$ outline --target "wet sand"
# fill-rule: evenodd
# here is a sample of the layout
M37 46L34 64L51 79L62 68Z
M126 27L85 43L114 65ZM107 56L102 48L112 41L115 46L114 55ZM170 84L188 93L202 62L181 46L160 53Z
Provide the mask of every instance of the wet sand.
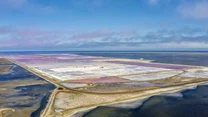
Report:
M5 65L1 66L0 67L0 74L6 74L10 72L11 72L10 69L11 66L7 65L3 66Z
M49 65L45 64L46 60L44 60L41 56L37 56L42 58L45 66L43 65L39 66L44 68L45 72L41 72L33 66L29 66L34 62L41 62L37 59L33 60L31 64L29 60L21 60L27 62L27 65L16 63L29 71L39 76L44 77L48 81L54 84L58 87L51 95L48 103L45 109L41 112L41 117L64 117L69 116L81 111L91 109L100 106L109 105L122 102L127 102L131 100L149 97L154 95L158 95L164 93L181 90L203 84L208 82L208 78L196 78L182 77L181 75L187 72L186 69L198 68L191 66L175 65L167 64L169 65L145 63L140 63L134 61L129 65L128 59L124 61L126 65L121 65L111 64L99 63L105 59L102 59L95 68L91 63L86 66L76 67L78 65L87 64L87 62L93 60L89 59L86 61L80 58L78 64L73 63L79 56L71 62L71 60L68 65L72 64L76 66L74 67L66 67L62 64L54 64L54 66ZM62 85L63 82L69 85L75 83L83 83L82 87L67 87L67 85ZM60 75L66 75L58 79L48 73L52 71ZM167 71L166 76L161 78L160 74L163 70ZM99 70L100 75L106 77L94 77ZM85 75L85 70L88 69L86 73L90 76L86 78L81 75ZM150 72L159 72L156 74L150 74ZM110 79L105 73L110 73ZM67 58L65 57L63 62L67 62ZM83 72L78 72L81 74L75 74L78 70ZM102 68L103 65L108 65L108 67ZM74 76L81 79L72 78ZM150 75L154 78L149 79ZM83 60L83 63L80 63L80 60ZM65 79L74 79L72 80L63 80ZM168 74L172 71L175 73ZM49 58L52 59L54 62L54 58ZM149 67L143 67L147 65ZM179 73L178 70L182 70ZM135 76L130 78L129 76ZM112 69L107 69L110 67ZM125 76L127 78L122 78ZM34 65L37 66L37 63ZM142 64L142 67L139 65ZM171 68L172 70L168 70ZM61 80L61 78L65 78ZM54 67L56 68L49 68ZM113 70L116 69L117 71Z
M4 59L0 59L0 68L2 68L0 72L0 117L38 117L40 113L40 112L37 113L33 115L31 114L39 108L40 108L40 105L45 105L40 103L43 98L44 98L46 94L50 94L50 91L54 89L54 85L53 85L46 81L38 77L24 69L14 64L8 60Z

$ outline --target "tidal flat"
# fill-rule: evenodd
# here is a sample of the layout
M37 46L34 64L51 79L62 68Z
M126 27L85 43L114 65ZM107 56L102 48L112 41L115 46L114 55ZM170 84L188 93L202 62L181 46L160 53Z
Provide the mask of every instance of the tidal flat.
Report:
M25 94L20 92L29 92L31 89L33 93L40 87L44 86L48 83L36 83L34 82L40 81L37 76L42 77L49 82L53 83L57 87L53 92L47 101L44 100L48 98L48 94L42 99L38 109L31 114L32 117L38 116L43 117L62 117L77 116L78 113L84 113L94 108L99 107L116 105L119 103L123 103L127 102L128 104L122 104L126 106L129 104L129 101L142 99L146 99L152 96L159 95L175 91L179 91L199 85L208 83L208 78L207 74L208 70L207 67L186 65L174 64L154 63L148 60L138 59L133 60L131 59L109 58L105 57L97 57L67 54L28 54L24 55L6 55L5 57L14 62L14 63L36 75L35 80L30 86L35 88L31 88L19 85L12 89L18 90L20 95L16 95L16 97L23 96L29 101L38 99L36 94ZM20 107L23 105L28 108L37 103L28 104L24 102ZM28 74L21 79L28 80L31 76ZM18 80L18 77L4 77L8 79ZM199 77L196 77L195 74L203 74ZM13 71L17 71L17 67L13 67ZM42 106L46 104L46 107ZM37 114L41 112L41 115Z
M83 117L134 117L207 117L208 113L207 111L208 107L208 99L207 101L208 93L208 86L206 85L202 85L192 89L188 89L181 92L182 96L161 96L159 95L150 97L148 100L144 101L142 105L136 108L131 109L125 108L114 107L102 106L98 107L95 109L85 114Z
M0 59L0 110L0 117L39 117L41 111L45 106L47 104L47 100L50 94L55 87L53 84L51 84L43 79L33 74L21 67L13 63L8 60L1 58Z

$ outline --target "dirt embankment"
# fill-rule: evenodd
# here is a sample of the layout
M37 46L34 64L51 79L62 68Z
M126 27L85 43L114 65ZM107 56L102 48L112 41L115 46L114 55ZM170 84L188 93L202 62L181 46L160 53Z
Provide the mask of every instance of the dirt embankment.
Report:
M5 58L1 58L0 56L0 64L11 64L13 63L9 60Z

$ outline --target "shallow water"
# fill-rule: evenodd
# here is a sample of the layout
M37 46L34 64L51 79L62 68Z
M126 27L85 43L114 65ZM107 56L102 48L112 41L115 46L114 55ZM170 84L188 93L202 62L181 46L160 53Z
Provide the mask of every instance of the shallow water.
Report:
M208 86L200 86L193 90L187 90L182 92L183 97L179 97L173 96L174 97L166 96L154 96L149 99L143 103L143 105L135 109L126 109L111 107L99 107L91 111L84 115L84 117L208 117ZM177 64L193 65L200 66L208 66L208 52L43 52L45 54L52 53L58 54L59 53L68 53L84 55L110 57L121 58L138 59L142 58L146 59L155 60L154 62ZM42 111L42 106L46 104L41 101L46 102L48 101L44 98L41 99L43 100L38 102L42 104L40 108L32 114L32 117L38 117L41 109ZM27 75L30 76L28 73L26 76L17 77L13 77L12 74L10 79L21 79L21 77L26 78ZM34 52L34 54L38 54L43 53L41 52ZM26 52L21 54L31 54L31 52L29 53ZM9 53L12 54L18 54L20 53ZM7 52L3 54L8 54ZM1 82L1 75L0 80Z
M208 66L208 60L207 62L208 56L208 52L80 52L76 54L80 54L83 55L100 56L108 57L123 58L134 59L138 59L142 58L150 60L155 60L154 62L164 63L179 64L191 65L204 66Z
M40 78L31 73L23 68L19 66L13 64L12 70L13 72L6 74L0 74L0 81L2 81L15 80L22 79L20 80L26 79L30 79L31 78L39 80L42 80L42 78Z
M54 85L35 75L31 73L23 68L19 66L14 64L10 64L11 66L12 72L5 74L0 74L0 89L5 89L6 87L6 90L0 90L0 101L0 107L3 108L13 108L20 111L16 111L20 113L16 116L13 112L11 116L19 117L25 116L24 109L31 108L30 111L29 115L32 117L39 117L41 110L46 106L48 98L51 92L55 87ZM35 82L39 83L41 84L32 84ZM17 83L19 84L14 84ZM27 113L28 115L28 110ZM22 112L22 116L21 115Z
M179 97L173 96L154 96L144 102L143 105L137 108L133 109L129 109L110 107L98 107L95 109L85 114L84 117L208 117L208 86L198 86L196 89L192 90L189 89L182 92L183 96L183 97L177 96ZM137 59L142 58L146 59L155 60L154 62L168 63L175 64L184 64L189 65L204 66L208 66L208 53L206 52L197 52L193 53L191 52L131 52L121 52L119 53L85 53L85 55L102 56L111 57L122 58Z
M31 117L39 117L41 113L41 112L46 106L48 102L47 100L48 100L51 93L49 93L45 95L40 102L40 106L36 111L32 112Z
M99 107L91 111L84 115L84 117L135 117L207 117L208 115L208 86L199 86L195 89L190 89L182 92L183 96L183 97L160 96L154 96L149 99L143 103L143 105L135 109L113 108L115 107Z
M154 62L168 63L177 64L193 65L204 66L208 66L208 60L207 62L208 56L208 52L199 52L201 51L195 52L178 52L180 51L174 52L112 52L108 51L104 52L99 52L91 51L93 52L88 51L86 52L76 51L70 52L64 51L60 51L40 52L36 51L38 52L33 51L35 52L0 52L0 55L11 55L17 54L15 55L22 54L28 55L35 54L77 54L82 55L97 56L110 57L121 58L136 59L145 58L143 59L155 60Z

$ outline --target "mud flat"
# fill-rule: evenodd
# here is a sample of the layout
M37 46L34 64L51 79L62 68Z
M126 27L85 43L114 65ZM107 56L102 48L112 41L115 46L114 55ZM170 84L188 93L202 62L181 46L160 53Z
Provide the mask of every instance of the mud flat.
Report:
M165 93L177 91L192 87L196 87L197 85L204 84L208 82L208 72L206 67L182 65L178 65L158 63L153 63L149 61L142 60L122 59L102 57L83 56L79 55L67 54L35 54L31 55L20 55L16 56L8 55L4 57L6 57L35 74L42 77L57 86L57 89L50 96L46 107L44 107L35 112L40 112L42 109L41 117L68 117L80 112L84 111L101 106L109 105L128 102L134 100L143 99L148 97ZM41 83L41 85L45 85L45 83Z
M0 74L6 74L10 72L11 72L10 67L12 66L6 65L1 65L0 68Z
M119 94L107 94L103 95L99 94L100 95L96 94L72 93L74 92L68 93L64 93L62 92L58 93L55 100L54 105L55 112L59 112L59 116L67 116L72 115L77 112L87 109L94 108L98 106L110 105L111 104L120 102L124 102L124 101L128 102L129 100L142 98L146 98L151 96L160 94L173 91L177 91L182 90L186 88L194 87L200 84L204 84L208 82L204 82L202 83L198 83L188 84L181 86L177 86L166 88L160 88L158 89L140 92L125 93Z
M12 62L5 58L0 57L0 61L1 65L5 65L12 64Z
M0 59L0 68L3 67L0 72L0 117L37 117L40 115L40 111L39 113L31 114L34 112L39 108L45 104L43 103L44 104L39 103L44 99L47 103L47 98L45 99L46 95L49 95L50 93L55 87L53 84L51 84L43 79L31 73L19 66L5 59Z
M98 117L96 116L103 117L132 117L169 117L173 116L182 117L207 117L208 112L207 111L207 105L208 101L204 98L208 95L207 91L208 87L207 85L199 85L201 86L194 87L190 89L183 90L177 93L179 94L180 92L180 95L176 95L178 94L176 93L168 93L173 95L156 95L144 100L138 101L135 100L131 105L138 104L142 103L142 105L139 105L132 108L127 106L124 108L120 107L123 105L117 106L102 106L98 107L95 109L88 112L86 112L81 116L88 117Z
M12 113L12 112L15 112L15 110L10 108L2 108L2 109L0 109L0 117L7 116L8 111ZM7 111L7 112L6 111ZM6 112L6 113L5 113ZM6 114L6 115L5 115ZM9 115L9 114L8 115Z

